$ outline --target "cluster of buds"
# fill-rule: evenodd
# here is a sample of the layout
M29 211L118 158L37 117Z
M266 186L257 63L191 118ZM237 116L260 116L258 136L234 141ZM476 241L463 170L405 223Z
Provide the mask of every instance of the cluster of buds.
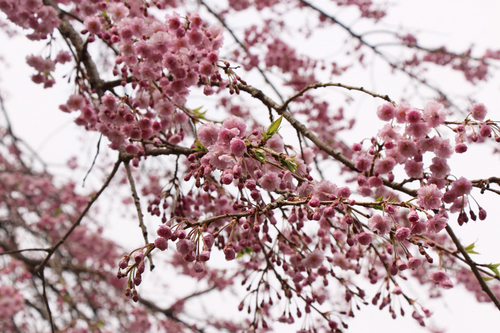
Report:
M128 297L132 296L132 301L137 302L139 299L138 293L135 287L140 285L142 281L142 275L145 270L145 258L154 248L151 244L141 248L137 249L133 251L129 254L125 256L119 263L119 269L117 274L117 278L120 279L128 276L127 287L124 294ZM133 259L131 262L131 258Z

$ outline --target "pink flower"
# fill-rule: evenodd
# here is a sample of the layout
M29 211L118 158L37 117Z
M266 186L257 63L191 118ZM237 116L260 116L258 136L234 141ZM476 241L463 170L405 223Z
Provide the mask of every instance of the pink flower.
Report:
M235 251L232 245L227 245L224 249L223 251L225 256L226 261L230 261L235 259L236 255Z
M424 109L424 114L423 116L426 122L432 127L436 127L444 123L446 118L446 114L443 112L444 108L445 107L441 104L436 102L429 102Z
M85 19L84 24L89 33L94 34L101 32L101 24L98 17L92 16L90 16Z
M445 289L449 289L453 287L453 284L447 274L440 270L433 272L429 274L429 278L436 284L440 287L444 288Z
M462 177L452 183L452 188L451 190L455 192L456 196L461 196L466 194L470 194L470 193L472 189L472 184L470 181L463 177Z
M455 152L461 154L461 153L465 153L467 151L467 147L466 144L462 143L458 143L455 147Z
M356 168L360 170L361 171L367 171L370 169L372 161L369 157L358 157L356 163Z
M280 183L280 179L277 173L270 171L267 172L267 173L262 176L259 180L260 185L264 190L269 191L273 191L278 187Z
M414 108L406 112L406 121L409 123L417 123L421 121L422 117L422 113L417 109Z
M230 147L231 153L233 153L236 157L240 157L243 156L246 150L246 146L245 142L239 139L235 138L233 138L230 143Z
M190 240L184 238L179 240L176 245L177 250L180 254L184 256L191 252L194 248L195 247L194 243Z
M409 160L409 161L405 163L405 165L404 169L407 174L409 177L418 178L422 178L423 176L423 163L421 162L417 162L413 160Z
M244 138L246 133L246 124L239 118L235 116L232 115L230 116L224 120L223 124L223 128L232 129L236 128L238 131L235 135L240 138Z
M377 111L377 115L380 119L384 121L388 121L392 120L395 116L396 115L396 111L394 107L391 103L386 103L378 107Z
M377 214L368 219L367 223L369 228L373 231L377 231L380 236L384 235L389 231L391 223L391 219L390 218L386 216L382 217L381 215Z
M220 131L220 128L213 123L209 122L202 125L201 125L197 132L199 141L206 147L208 147L216 143L217 141L218 135Z
M423 262L422 260L418 258L413 257L408 260L408 268L413 269L415 269L421 266Z
M481 137L485 137L485 138L490 136L491 134L491 127L489 125L483 124L484 125L480 126L479 134Z
M448 221L447 218L439 214L429 219L426 223L426 228L428 233L438 233L443 229L446 227Z
M473 105L471 113L473 118L478 121L482 121L485 119L487 112L487 110L484 104L482 103L477 104Z
M398 123L404 123L406 122L407 112L409 111L410 107L409 103L403 102L401 104L397 105L395 109L396 117Z
M155 239L154 243L156 248L157 248L161 251L166 251L164 250L168 249L168 241L164 238L160 237L156 239Z
M402 156L410 158L417 154L418 150L416 144L411 140L402 140L398 142L398 151Z
M375 172L380 174L384 174L388 173L393 170L394 166L396 165L396 161L391 157L385 157L387 158L380 159L375 161L374 173Z
M395 234L395 238L400 242L404 240L409 236L411 232L409 228L403 227L397 230Z
M316 268L320 267L324 259L324 255L322 251L318 249L316 249L312 252L307 254L304 260L303 261L304 265L308 268Z
M443 197L443 193L439 191L439 190L435 184L430 185L421 187L417 192L418 196L417 204L424 209L439 209L441 202L441 198Z
M370 244L371 243L373 239L373 235L371 233L363 232L357 236L358 241L361 245L365 245L365 246Z
M430 171L432 172L432 176L436 178L443 178L451 172L450 168L447 163L446 159L440 158L435 156L432 160L432 164L430 167Z
M425 123L421 122L416 122L418 123L413 123L406 127L406 133L416 138L418 138L425 137L430 131L431 130L429 126Z

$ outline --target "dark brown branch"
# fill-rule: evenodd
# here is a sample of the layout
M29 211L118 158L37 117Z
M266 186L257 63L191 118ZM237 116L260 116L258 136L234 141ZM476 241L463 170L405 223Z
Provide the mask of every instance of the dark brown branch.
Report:
M329 19L341 27L346 31L353 37L359 40L359 42L372 50L376 54L382 58L389 66L400 71L408 76L412 79L417 81L421 84L436 92L443 99L461 113L464 113L460 108L453 103L450 98L448 98L446 94L438 88L430 84L424 79L419 78L414 74L405 69L404 67L398 64L393 62L375 46L369 43L364 39L362 35L355 33L352 29L324 11L305 0L298 0L303 4L308 7L316 11L325 17Z
M176 316L174 314L174 310L171 308L167 309L163 309L159 307L154 303L150 301L145 299L139 298L139 303L147 307L151 310L155 312L161 313L163 314L170 319L179 323L185 326L193 331L200 333L204 333L204 330L192 326L180 319Z
M48 261L55 252L67 239L74 230L81 222L88 212L93 204L99 197L107 187L117 172L118 168L122 161L120 158L115 164L110 174L101 188L98 192L91 196L91 198L88 202L86 207L68 230L60 240L54 245L50 249L49 253L42 262L35 270L35 272L40 272L44 267Z
M53 0L43 0L44 4L53 8L58 12L61 22L58 28L63 37L70 40L77 53L79 60L84 64L88 78L87 78L91 86L100 98L103 95L105 91L102 87L103 82L100 77L97 68L88 51L84 42L79 34L70 23L67 18L65 12L62 11Z
M477 280L481 286L482 290L489 296L491 300L500 311L500 302L496 296L495 296L482 277L478 270L477 265L471 258L458 239L452 229L448 224L445 229L457 247L458 251L462 254L467 264L471 269Z
M380 98L389 102L396 106L396 103L390 99L388 95L383 95L372 92L367 90L362 87L358 87L346 85L339 83L333 83L318 83L309 85L304 88L286 100L280 108L280 110L286 110L289 104L297 98L303 95L308 90L321 88L328 87L339 87L344 88L350 90L354 90L363 92L376 98Z
M42 281L42 296L44 304L47 311L47 314L51 328L52 333L56 332L52 316L46 292L46 283L44 275L44 271L42 267L42 271L41 269L38 274L40 277Z
M223 19L223 18L214 11L202 0L199 0L202 5L216 18L231 35L233 38L248 55L252 55L251 54L249 50L239 39L234 33L231 28L229 28ZM283 103L284 99L283 98L277 89L271 82L268 78L266 74L259 66L255 66L264 79L266 83L270 86L280 99Z
M137 212L139 223L145 243L145 245L149 244L148 237L147 229L144 224L142 210L140 204L140 199L137 193L135 185L135 182L132 175L129 163L129 161L124 162L128 180L130 185L132 195Z

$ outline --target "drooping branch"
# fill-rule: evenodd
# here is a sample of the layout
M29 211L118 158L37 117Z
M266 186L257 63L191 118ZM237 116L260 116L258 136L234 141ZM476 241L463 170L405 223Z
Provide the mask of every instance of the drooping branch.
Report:
M35 270L37 273L44 269L45 266L51 257L55 252L67 239L75 229L79 225L90 209L95 202L108 186L118 170L120 163L121 165L122 160L118 159L113 168L111 172L102 186L99 191L92 195L86 206L77 219L73 223L72 225L66 232L59 240L58 242L51 247L49 252L45 258Z
M139 226L140 226L145 243L145 245L149 244L147 228L146 227L143 220L143 215L142 210L140 204L140 199L137 193L134 179L130 168L129 161L125 161L124 164L126 171L127 177L129 182L132 195L136 209L139 222Z
M482 277L476 265L475 261L472 260L469 255L460 242L454 232L452 228L447 223L446 230L448 234L457 247L458 251L462 254L467 264L471 269L477 280L481 286L482 289L488 296L498 309L500 310L500 301L493 293Z
M333 83L318 83L309 85L304 88L289 98L284 102L280 108L280 111L285 110L291 102L292 102L297 98L303 95L308 90L321 88L328 87L339 87L344 88L348 90L354 90L363 92L376 98L380 98L389 102L396 106L396 103L390 99L388 95L383 95L372 92L367 90L362 87L351 86L339 83Z

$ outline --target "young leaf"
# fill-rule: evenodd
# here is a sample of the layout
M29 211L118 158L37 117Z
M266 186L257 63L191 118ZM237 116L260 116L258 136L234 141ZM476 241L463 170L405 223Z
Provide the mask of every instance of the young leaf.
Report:
M208 151L206 147L197 139L199 138L196 138L196 147L192 149L195 151L204 151L204 152Z
M261 149L255 149L257 150L253 150L252 152L257 159L258 160L262 163L265 163L266 159L266 157L263 150Z
M266 134L267 134L269 138L279 131L282 120L282 116L279 117L279 118L272 122L268 129Z
M474 251L475 243L475 242L471 244L465 248L466 252L470 254L479 254L478 252Z
M500 267L500 264L490 264L485 267L489 268L492 272L493 271L497 277L500 277L500 274L497 268L498 268L499 265Z

